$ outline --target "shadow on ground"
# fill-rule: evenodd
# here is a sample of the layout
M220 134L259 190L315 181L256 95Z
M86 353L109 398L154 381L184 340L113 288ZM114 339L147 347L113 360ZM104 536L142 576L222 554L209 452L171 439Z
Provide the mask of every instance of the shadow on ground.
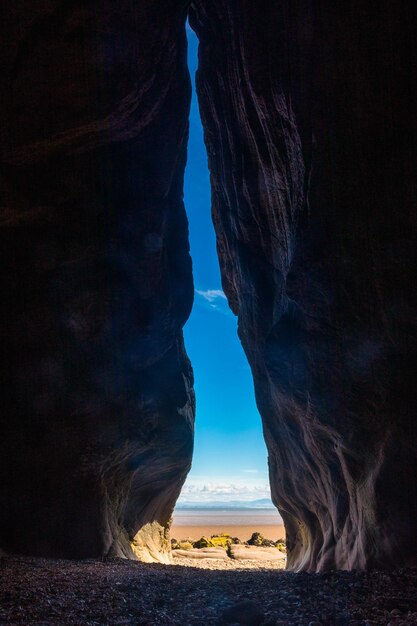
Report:
M98 561L71 561L8 557L0 560L0 624L17 625L67 626L130 625L134 626L171 625L189 626L193 625L300 626L369 626L374 625L409 626L417 623L417 569L364 572L334 572L319 574L295 573L273 570L207 570L190 567L148 564L117 559Z

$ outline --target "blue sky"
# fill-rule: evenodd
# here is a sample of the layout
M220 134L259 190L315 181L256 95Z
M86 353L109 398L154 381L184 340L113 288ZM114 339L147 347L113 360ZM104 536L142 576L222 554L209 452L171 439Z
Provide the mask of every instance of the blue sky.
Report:
M267 497L269 493L267 469L267 455L262 433L261 422L255 403L252 376L237 335L237 320L230 311L222 289L216 252L214 231L211 219L209 177L201 123L195 94L194 75L197 65L198 40L192 30L187 26L189 46L189 67L193 84L193 95L190 118L190 136L188 150L188 162L185 175L185 203L189 220L190 240L195 287L194 308L184 330L186 347L194 369L197 406L195 446L193 466L179 500L199 501L237 499L247 500Z

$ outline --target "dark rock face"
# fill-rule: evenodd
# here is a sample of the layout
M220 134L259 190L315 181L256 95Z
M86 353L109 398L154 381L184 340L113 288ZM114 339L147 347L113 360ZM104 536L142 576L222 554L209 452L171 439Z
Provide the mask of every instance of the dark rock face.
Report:
M415 3L355 1L346 3L269 0L254 3L250 0L195 1L190 20L200 39L199 94L212 179L213 209L224 288L233 311L239 316L239 333L252 369L268 448L272 492L287 527L289 567L295 569L355 568L417 564L417 422L414 415L417 402L416 288L415 139Z
M287 526L289 566L294 569L359 568L417 564L416 339L414 271L416 264L414 136L415 2L355 0L345 3L299 0L195 0L190 18L201 40L199 91L212 177L213 208L224 287L231 306L239 318L239 333L253 372L268 447L272 493ZM0 551L62 557L92 557L111 554L168 560L168 522L191 461L194 408L191 368L183 346L182 328L190 312L193 290L182 191L190 88L186 66L184 24L187 1L172 2L16 0L3 11L0 36L1 188L1 340Z
M185 2L167 2L162 16L159 2L71 2L18 0L2 11L1 34L1 245L1 376L2 380L0 458L0 547L6 552L65 557L89 557L113 554L133 556L130 543L137 532L135 551L145 558L165 558L168 553L167 525L191 461L194 411L193 375L182 341L182 327L190 312L193 294L187 227L182 198L190 88L186 65Z

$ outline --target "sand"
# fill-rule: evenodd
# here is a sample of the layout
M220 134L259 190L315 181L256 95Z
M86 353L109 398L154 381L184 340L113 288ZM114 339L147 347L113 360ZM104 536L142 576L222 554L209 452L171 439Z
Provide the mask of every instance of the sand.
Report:
M265 538L275 540L285 538L285 529L283 525L238 525L210 525L188 526L176 525L174 521L171 531L171 537L180 540L188 538L196 540L203 536L211 536L215 534L219 534L228 533L234 537L238 537L241 541L247 541L254 532L260 532Z

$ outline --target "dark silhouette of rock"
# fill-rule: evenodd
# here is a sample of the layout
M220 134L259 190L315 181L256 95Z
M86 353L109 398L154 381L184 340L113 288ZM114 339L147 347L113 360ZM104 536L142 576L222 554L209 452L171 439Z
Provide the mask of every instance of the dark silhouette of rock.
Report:
M415 89L416 3L358 0L343 3L300 0L194 0L189 17L201 40L198 87L211 173L214 218L224 289L239 322L239 335L252 368L268 448L272 494L287 528L288 563L292 569L367 568L372 566L417 565L417 427L416 236ZM5 6L0 26L1 200L1 334L0 551L59 557L134 556L150 560L169 558L169 519L191 461L194 407L191 367L183 347L182 328L190 312L193 292L187 228L182 198L190 88L186 66L185 15L189 4L184 0L169 2L18 0Z
M272 495L286 524L289 567L295 569L355 568L417 564L417 422L415 418L417 353L415 272L417 268L415 123L416 99L415 81L416 3L360 0L346 3L275 0L256 2L249 0L195 0L189 18L200 39L198 88L211 174L214 218L224 291L239 320L239 334L253 371L258 406L262 415L268 451Z
M258 546L262 546L264 543L264 539L260 532L255 532L247 542L248 545Z
M186 55L184 2L171 2L161 13L160 2L60 2L44 0L34 3L24 0L4 6L1 25L1 186L2 190L1 253L1 367L2 390L0 453L0 546L7 552L63 557L91 557L111 554L133 556L130 543L138 530L134 550L144 559L168 559L168 522L191 462L194 406L192 370L183 346L182 327L190 312L193 294L186 216L182 200L190 92Z

